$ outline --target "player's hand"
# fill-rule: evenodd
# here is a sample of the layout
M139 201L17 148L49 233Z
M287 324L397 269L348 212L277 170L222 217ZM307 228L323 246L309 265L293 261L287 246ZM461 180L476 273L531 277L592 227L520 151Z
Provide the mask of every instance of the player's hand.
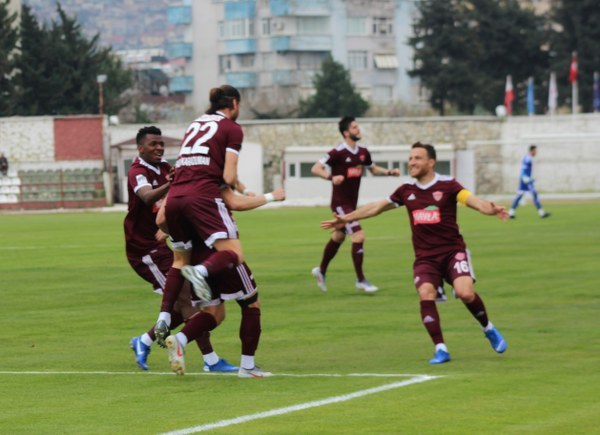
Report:
M503 221L506 221L509 217L509 215L505 207L501 206L499 206L493 202L491 202L492 210L492 214L494 214Z
M172 167L167 176L167 178L166 176L168 182L172 182L174 178L175 173L175 169L176 168Z
M387 174L389 176L396 176L396 177L400 176L400 170L399 168L395 168L390 170L389 170Z
M345 177L342 175L337 175L332 177L332 181L331 179L333 185L339 185L343 183Z
M166 240L168 236L168 234L163 231L160 229L156 231L155 238L158 242L162 242Z
M323 221L321 222L320 227L325 230L329 230L333 231L338 230L343 228L347 222L344 220L343 216L341 216L336 213L334 213L334 219Z
M284 201L285 199L285 191L283 188L279 188L274 190L270 193L273 195L275 201Z

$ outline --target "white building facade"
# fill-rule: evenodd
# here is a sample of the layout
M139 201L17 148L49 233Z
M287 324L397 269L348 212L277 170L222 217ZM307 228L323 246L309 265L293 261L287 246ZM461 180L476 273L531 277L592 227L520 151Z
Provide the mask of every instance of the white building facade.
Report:
M408 76L407 71L412 69L412 50L406 43L412 32L411 24L416 11L413 1L391 0L171 0L168 11L171 28L167 52L170 59L182 65L180 72L171 79L170 92L186 94L186 103L201 111L206 105L209 89L227 82L242 91L246 105L264 113L276 111L281 115L286 115L298 105L298 100L309 96L314 90L312 81L326 55L330 54L350 71L353 82L364 98L375 105L396 102L411 104L418 101L418 81Z

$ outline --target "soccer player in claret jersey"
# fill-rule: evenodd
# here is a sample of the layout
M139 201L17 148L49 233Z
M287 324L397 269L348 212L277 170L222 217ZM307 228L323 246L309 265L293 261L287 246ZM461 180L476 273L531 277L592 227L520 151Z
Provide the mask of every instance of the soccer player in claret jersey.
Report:
M155 293L162 294L166 280L165 276L173 263L173 253L165 242L165 234L161 236L155 221L162 200L168 191L173 174L173 168L163 157L165 148L161 130L153 125L139 130L136 137L139 155L133 162L128 172L128 192L129 196L128 211L124 223L126 246L126 255L131 266L138 275L153 285ZM209 371L238 371L237 367L218 357L210 342L208 332L196 340L205 360L205 368ZM131 339L130 344L135 356L138 366L144 370L149 370L147 360L151 350L151 345L156 339L155 329L153 325L146 333ZM191 306L191 293L188 285L179 295L174 308L172 327L177 327L186 319L200 310Z
M339 228L351 221L368 218L403 205L407 208L410 222L415 259L413 266L414 282L420 298L420 308L422 321L435 346L435 353L429 364L440 364L450 361L450 355L442 334L440 318L435 302L436 290L444 280L453 286L457 296L480 324L493 349L500 354L506 350L506 342L500 333L489 320L483 301L473 288L474 278L470 256L457 224L457 201L486 215L498 216L502 220L509 218L505 208L475 196L454 179L435 173L436 152L434 146L417 142L412 147L408 163L409 173L415 180L401 185L387 198L369 204L345 216L337 215L335 219L322 222L321 227L325 229Z
M239 191L243 191L237 175L238 156L242 146L243 134L241 127L235 122L239 114L241 96L237 89L227 84L210 90L210 106L206 113L192 122L186 131L176 164L176 174L169 193L169 199L166 206L166 220L172 224L169 228L173 249L181 253L181 261L173 265L168 274L162 303L156 327L165 333L171 322L171 313L177 296L180 291L182 277L187 279L193 284L195 293L204 301L209 302L213 297L206 279L210 276L216 276L242 264L244 260L236 224L221 195L221 186L223 182ZM191 254L194 239L204 242L208 248L216 248L202 263L190 266ZM201 312L194 319L201 331L209 331L217 327L217 321L211 313ZM261 371L256 367L242 366L239 370L259 375ZM248 306L260 310L260 305L257 299ZM166 345L173 344L172 339Z
M356 209L363 168L367 167L372 174L378 176L400 176L399 169L388 169L375 165L367 148L357 142L362 138L359 126L354 117L343 117L339 122L338 127L343 139L342 143L328 152L325 156L313 165L312 174L332 182L331 210L341 216L350 213ZM327 291L325 277L328 266L337 253L347 234L351 236L352 244L351 253L357 279L355 288L367 292L374 292L379 289L367 280L363 271L364 243L365 235L358 221L349 221L345 226L334 231L324 250L320 266L313 268L312 273L316 279L318 287L323 291Z
M550 213L548 213L543 209L534 185L533 170L533 160L537 153L537 145L531 145L527 154L523 157L522 162L519 181L519 187L511 208L509 211L509 216L512 220L516 218L515 211L525 193L530 193L532 196L539 215L542 218L546 218L550 216Z

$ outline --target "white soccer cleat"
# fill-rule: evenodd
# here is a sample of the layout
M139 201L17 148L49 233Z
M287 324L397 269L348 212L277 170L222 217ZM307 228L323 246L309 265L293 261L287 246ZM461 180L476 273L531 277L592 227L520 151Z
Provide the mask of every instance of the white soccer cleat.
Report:
M240 368L238 372L238 377L243 378L261 378L268 377L274 375L270 372L266 372L255 366L254 368L250 369L245 369L241 367Z
M168 351L169 361L170 366L173 372L174 372L178 375L184 375L185 371L184 349L174 335L170 335L165 341L166 346Z
M326 284L325 281L325 276L321 271L319 267L316 267L312 269L312 275L316 278L318 287L319 287L321 291L326 292L327 290Z
M372 293L378 291L379 289L378 287L370 283L369 281L365 279L366 280L358 281L356 283L356 289L364 291L368 293Z
M212 294L209 286L205 278L195 267L189 265L185 265L181 270L182 276L192 283L195 294L204 302L210 302L212 299Z

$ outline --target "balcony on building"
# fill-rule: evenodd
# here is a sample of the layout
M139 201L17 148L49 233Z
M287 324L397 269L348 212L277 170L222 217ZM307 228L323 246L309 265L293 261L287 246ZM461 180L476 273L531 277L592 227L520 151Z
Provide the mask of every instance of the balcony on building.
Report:
M299 35L297 36L277 36L271 38L271 49L276 52L295 51L332 51L332 38L328 35Z
M171 77L169 87L171 93L191 93L193 90L193 76L175 76Z
M243 39L233 39L225 41L225 54L243 54L256 53L257 49L257 44L256 39L252 38L247 38Z
M226 83L239 89L254 88L257 86L257 73L253 72L229 72L225 74Z
M255 0L241 0L243 1L229 2L225 3L224 8L224 14L225 20L230 20L250 18L254 18L256 9Z
M167 50L167 54L170 59L182 58L186 58L188 59L192 57L193 47L191 43L179 42L174 43L169 43Z
M167 10L167 20L169 24L179 25L186 24L191 24L192 20L192 6L170 6Z
M331 0L269 0L271 16L329 16L331 13Z

